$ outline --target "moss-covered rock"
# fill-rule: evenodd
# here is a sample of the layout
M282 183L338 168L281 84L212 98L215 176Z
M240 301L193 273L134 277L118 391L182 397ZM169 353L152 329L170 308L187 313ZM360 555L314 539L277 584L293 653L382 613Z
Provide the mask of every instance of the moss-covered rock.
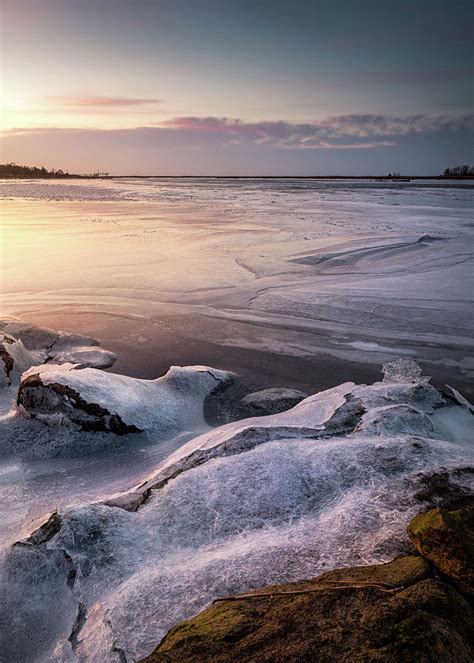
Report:
M408 532L413 543L419 552L434 564L439 571L453 582L463 592L474 598L474 502L470 502L456 509L449 510L438 508L429 511L414 518L408 526Z
M474 616L471 606L455 589L435 579L428 563L420 557L409 556L398 558L388 564L337 570L307 581L265 588L234 600L219 601L195 617L172 628L153 653L145 659L146 663L177 662L192 662L197 663L307 661L323 662L334 660L345 662L364 661L394 662L409 661L446 663L450 661L471 663L474 651L471 635L474 631Z

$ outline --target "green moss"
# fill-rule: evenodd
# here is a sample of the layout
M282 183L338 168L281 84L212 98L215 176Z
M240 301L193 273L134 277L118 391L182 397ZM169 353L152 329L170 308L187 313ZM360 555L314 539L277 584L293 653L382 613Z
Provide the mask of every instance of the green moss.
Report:
M223 602L209 607L191 620L185 621L170 630L160 647L160 651L164 652L178 646L184 641L195 640L212 640L215 644L220 640L231 641L254 629L262 613L251 604L242 602L234 603Z
M440 509L437 508L421 514L413 518L407 529L410 535L416 537L426 531L431 529L442 530L445 526L442 513Z
M474 507L472 503L455 510L434 509L413 519L407 529L411 539L417 550L435 565L440 572L458 586L463 592L474 596Z
M433 575L430 566L424 558L416 555L398 557L391 561L385 564L355 567L340 569L326 573L318 577L317 581L320 583L333 580L347 580L362 581L387 584L396 587L415 583Z
M405 556L383 565L340 569L306 581L259 589L258 594L286 592L304 589L317 590L294 595L255 597L236 601L216 603L195 617L173 628L146 661L152 663L271 663L287 661L312 661L322 663L333 659L345 663L363 662L372 663L426 662L435 663L472 663L473 653L470 638L474 621L472 609L456 590L435 579L427 561L417 556ZM336 580L357 583L383 583L407 589L392 594L372 586L335 589L328 585Z

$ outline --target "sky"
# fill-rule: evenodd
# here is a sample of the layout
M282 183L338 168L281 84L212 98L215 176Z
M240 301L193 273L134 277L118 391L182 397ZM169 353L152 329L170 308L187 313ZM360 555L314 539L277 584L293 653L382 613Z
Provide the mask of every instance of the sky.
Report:
M406 174L439 174L445 167L474 162L474 48L474 2L470 0L0 0L1 123L0 160L82 173L100 170L113 174L200 175L365 175L399 171Z

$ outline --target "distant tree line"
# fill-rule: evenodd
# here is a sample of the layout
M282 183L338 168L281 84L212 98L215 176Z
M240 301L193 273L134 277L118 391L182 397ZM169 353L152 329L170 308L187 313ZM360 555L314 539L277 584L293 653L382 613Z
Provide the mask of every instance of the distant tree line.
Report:
M0 178L58 178L79 177L78 175L72 174L67 171L60 170L47 170L44 166L42 167L21 166L14 163L10 163L6 164L0 164Z
M443 176L450 177L459 177L474 176L474 166L462 165L463 166L458 166L451 168L446 168L443 173Z

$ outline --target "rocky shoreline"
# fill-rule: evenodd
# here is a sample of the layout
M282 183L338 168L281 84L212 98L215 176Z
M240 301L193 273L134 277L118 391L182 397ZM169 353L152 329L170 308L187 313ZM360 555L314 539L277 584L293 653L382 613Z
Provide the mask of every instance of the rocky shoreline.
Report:
M211 606L193 618L172 628L150 656L141 663L204 663L296 661L384 661L396 663L400 661L471 662L474 654L474 500L470 499L456 509L435 509L415 517L408 526L408 533L418 554L401 556L386 564L338 569L309 580L262 588L247 594L216 599Z
M236 374L205 366L173 367L162 377L146 380L103 371L115 358L92 339L39 328L17 320L0 321L2 373L2 453L13 459L69 457L88 451L92 458L103 448L114 454L130 445L130 459L138 448L159 447L172 439L174 447L135 484L122 491L58 508L27 527L0 559L0 581L5 601L0 611L0 642L9 660L119 663L135 661L331 661L472 661L473 537L472 406L454 389L436 389L411 359L395 360L384 365L384 380L370 385L347 383L313 394L282 388L246 393ZM25 630L37 634L32 640L23 638Z

